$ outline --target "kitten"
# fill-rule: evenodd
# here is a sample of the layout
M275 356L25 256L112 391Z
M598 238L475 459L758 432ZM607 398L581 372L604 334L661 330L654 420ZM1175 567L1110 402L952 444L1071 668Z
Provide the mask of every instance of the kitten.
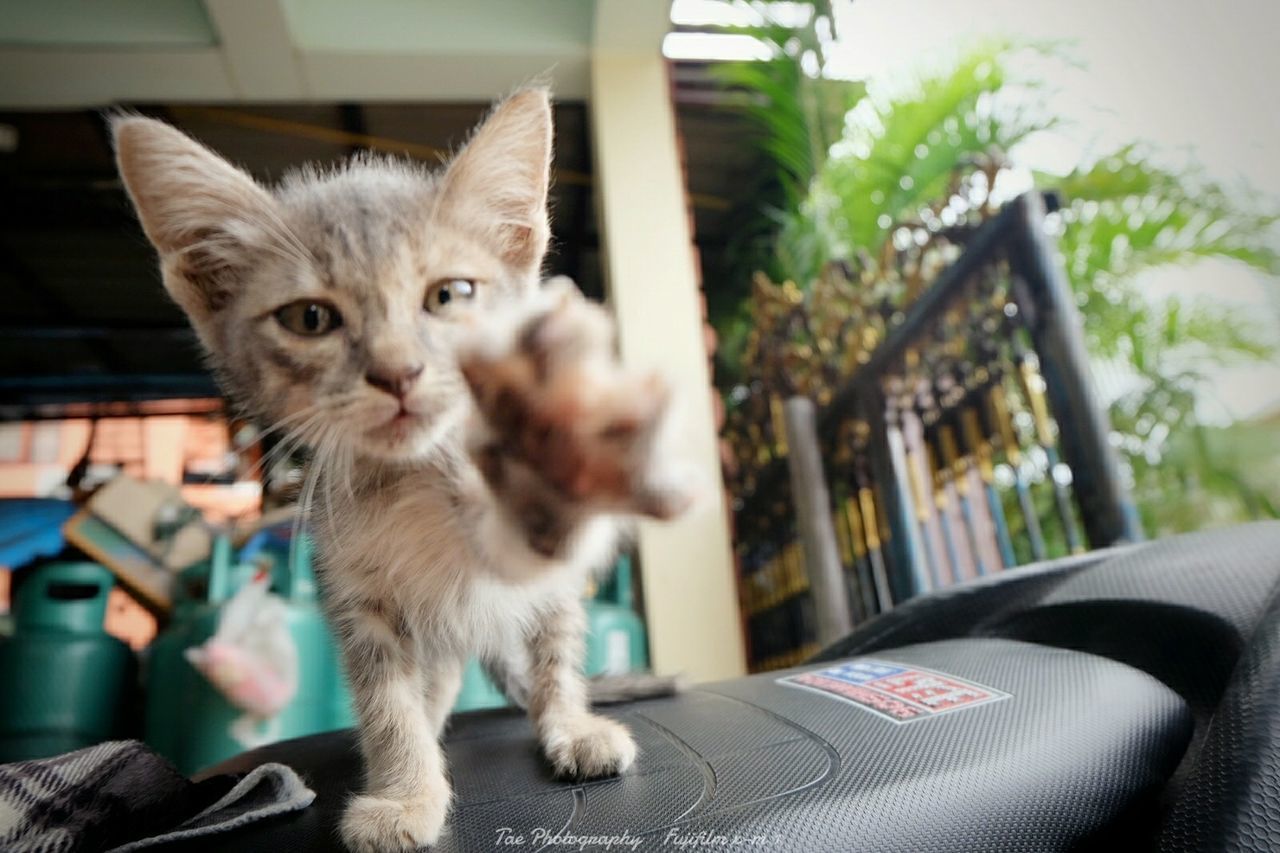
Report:
M544 752L559 775L578 778L619 773L631 765L637 749L623 725L591 712L581 674L584 617L580 596L590 573L609 563L626 518L676 516L690 500L660 449L669 419L666 386L657 378L624 372L612 354L612 323L565 280L538 282L549 234L547 200L553 129L547 92L528 88L498 105L458 155L437 173L391 159L359 158L331 172L302 171L271 190L166 124L130 115L113 120L118 166L147 236L158 250L165 287L189 317L227 391L244 407L312 448L312 516L326 605L341 640L359 717L366 786L348 805L340 830L349 848L360 851L413 849L437 840L452 797L439 740L468 656L479 655L513 700L527 707Z

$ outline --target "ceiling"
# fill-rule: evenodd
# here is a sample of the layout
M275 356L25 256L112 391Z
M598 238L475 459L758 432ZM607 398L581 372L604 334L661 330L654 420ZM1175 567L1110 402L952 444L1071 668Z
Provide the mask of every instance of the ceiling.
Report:
M93 106L119 101L346 100L483 101L537 76L551 81L562 97L579 100L588 96L590 52L598 42L624 36L656 48L666 28L666 2L613 0L379 0L129 0L0 0L0 106L35 108Z
M138 399L209 394L214 391L183 318L161 291L153 255L129 209L115 171L101 107L122 105L164 118L269 182L305 162L334 162L364 147L393 151L431 161L460 143L494 97L522 78L505 76L499 85L471 72L486 55L533 63L536 56L578 56L586 69L593 38L620 39L624 47L642 27L626 23L639 5L623 0L618 25L628 36L602 35L600 16L614 0L469 0L469 16L441 14L461 4L419 0L380 0L374 5L328 0L43 0L38 4L0 0L0 199L0 290L6 307L0 317L0 418L47 416L65 401ZM718 104L702 66L683 63L672 77L697 241L704 261L715 258L731 236L732 214L761 165L738 115ZM589 131L589 104L571 88L558 90L553 270L573 276L589 293L602 293ZM236 87L253 69L236 68L228 27L247 5L259 10L258 29L270 30L274 15L285 20L295 69L308 97L244 97ZM216 51L222 80L194 95L187 78L138 84L128 73L118 76L98 61L107 53L121 61ZM325 84L341 53L351 60L403 68L454 57L457 79L446 83L426 77L414 96L394 95L406 81L383 79L377 89ZM62 57L61 82L21 80L7 72L36 54ZM377 5L377 24L361 29L354 15ZM558 86L576 72L560 64L556 70ZM501 19L509 25L496 34L480 24ZM149 99L153 88L171 94Z

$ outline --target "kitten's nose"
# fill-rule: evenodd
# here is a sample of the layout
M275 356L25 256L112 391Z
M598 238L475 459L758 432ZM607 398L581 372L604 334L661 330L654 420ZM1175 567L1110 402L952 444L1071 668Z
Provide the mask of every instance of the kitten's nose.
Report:
M407 395L416 380L424 370L424 364L417 364L392 368L381 366L369 369L366 375L366 379L369 384L398 398L402 398Z

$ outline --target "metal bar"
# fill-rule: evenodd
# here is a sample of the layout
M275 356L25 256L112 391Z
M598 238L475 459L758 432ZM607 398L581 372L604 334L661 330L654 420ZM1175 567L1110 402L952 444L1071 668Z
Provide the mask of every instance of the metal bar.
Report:
M951 583L955 584L962 580L959 557L959 553L957 548L944 487L937 492L938 514L944 545L950 567Z
M108 402L82 402L62 404L32 405L13 405L0 403L0 421L29 421L79 419L101 420L111 418L131 418L161 415L192 415L229 414L221 398L200 397L179 399L165 397L155 399L129 402L116 400Z
M82 375L20 376L0 377L0 401L6 403L36 405L64 402L113 401L184 397L219 396L219 391L212 377L206 374L175 374L107 375L88 374Z
M876 599L872 566L870 562L869 552L858 506L857 494L846 499L843 509L853 541L855 557L855 572L857 591L864 619L869 619L876 614Z
M992 450L990 442L983 434L978 411L973 405L968 405L960 414L966 444L970 453L974 454L980 478L986 495L989 513L992 520L1002 563L1005 568L1011 568L1017 565L1016 558L1001 501L995 487L992 460Z
M841 495L835 498L835 504L832 511L832 524L835 530L840 551L840 556L843 570L844 591L851 620L855 627L868 617L863 611L859 591L859 584L857 573L858 557L854 542L854 537L845 514L845 497Z
M1032 411L1037 442L1046 454L1050 480L1052 484L1056 507L1067 541L1070 553L1080 553L1084 550L1075 522L1067 487L1056 477L1056 468L1061 462L1052 430L1049 425L1049 417L1042 385L1043 380L1038 373L1029 353L1018 352L1019 373L1024 391Z
M1003 388L998 381L991 389L989 395L993 418L1000 433L1002 446L1006 461L1013 472L1015 487L1034 561L1040 561L1046 559L1046 548L1037 513L1023 472L1021 452L1006 401Z
M930 516L929 501L929 491L924 481L916 448L905 442L906 433L904 429L904 456L903 463L906 469L907 483L912 497L919 533L919 539L928 574L928 590L939 589L943 586L938 561L931 538L929 527Z
M876 504L872 487L864 484L859 490L859 505L867 538L868 551L870 559L878 609L881 614L893 609L893 601L879 535Z
M791 397L785 403L785 427L789 452L788 457L797 529L804 549L805 563L815 606L819 644L825 646L848 634L852 627L847 601L838 544L829 509L831 504L815 427L816 416L814 403L805 397Z
M949 503L946 486L947 478L939 461L939 455L926 432L924 439L924 446L929 476L933 486L934 503L949 568L949 583L954 584L961 580L962 574L949 512Z
M969 494L969 482L966 458L959 454L954 432L950 424L945 423L940 426L939 431L944 463L952 472L952 478L955 485L959 507L967 534L972 558L978 576L986 576L989 572L982 554L974 513Z
M1002 503L994 483L984 483L984 489L987 497L988 507L996 529L997 541L1004 568L1015 568L1018 564L1008 529Z
M66 417L109 416L96 414L99 410L116 409L146 401L214 399L220 407L220 393L211 376L200 374L174 374L170 375L109 376L88 375L72 376L25 376L0 378L0 421L57 419Z
M1068 282L1055 260L1044 229L1045 206L1041 197L1035 193L1021 196L1005 209L1016 215L1011 263L1024 282L1031 298L1018 304L1027 319L1037 352L1041 353L1048 394L1061 424L1064 458L1075 474L1075 491L1082 507L1087 537L1092 547L1105 547L1119 542L1141 540L1142 533L1133 504L1122 483L1118 458L1109 442L1110 424L1090 380L1081 320Z
M887 568L893 571L885 576L891 591L891 601L903 601L922 592L926 587L920 582L918 550L914 541L910 508L902 482L899 464L892 444L893 436L886 414L886 401L884 395L877 390L867 394L862 407L870 428L868 435L869 484L877 488L881 515L878 521L885 522L887 527L881 549Z
M1047 556L1046 546L1041 527L1031 494L1029 485L1020 467L1014 467L1015 489L1021 510L1023 514L1034 562L1044 561Z
M893 601L883 549L883 542L877 509L874 485L865 468L865 457L858 453L854 458L849 470L850 480L855 490L856 498L851 504L853 511L850 518L854 518L865 543L867 560L870 571L871 612L885 613L893 607Z
M894 473L894 487L899 497L899 512L889 514L891 526L899 531L897 538L902 541L911 583L911 588L903 598L929 591L935 587L931 580L932 564L927 544L913 516L914 501L908 501L907 497L911 492L909 481L908 458L903 430L896 419L888 419L887 438L890 466Z
M96 340L123 337L139 337L151 341L162 339L194 347L198 342L194 332L188 327L178 327L171 324L155 325L135 324L115 326L111 325L47 325L43 324L13 325L0 325L0 338L15 339L50 340Z

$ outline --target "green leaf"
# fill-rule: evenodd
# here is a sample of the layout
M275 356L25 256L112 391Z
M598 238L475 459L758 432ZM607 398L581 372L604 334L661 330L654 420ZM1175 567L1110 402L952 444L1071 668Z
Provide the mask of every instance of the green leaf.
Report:
M1051 119L999 111L993 99L1008 79L1001 60L1012 49L1006 42L989 42L965 54L950 72L920 79L903 95L866 99L850 117L846 135L822 171L810 205L815 209L828 207L835 219L833 226L842 236L840 248L845 256L878 252L893 224L913 215L920 207L944 196L951 178L959 169L992 150L1007 150L1029 134L1053 125Z

